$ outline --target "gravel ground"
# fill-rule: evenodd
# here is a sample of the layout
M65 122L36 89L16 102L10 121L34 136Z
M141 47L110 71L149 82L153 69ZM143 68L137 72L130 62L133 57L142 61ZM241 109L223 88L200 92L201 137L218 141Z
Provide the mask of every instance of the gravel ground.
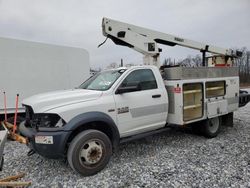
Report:
M240 109L235 113L234 127L223 127L218 137L213 139L208 139L191 133L187 130L175 129L140 140L128 143L122 144L119 149L113 156L107 167L99 173L90 177L83 177L71 170L69 166L65 164L63 160L56 160L46 159L36 154L29 157L27 156L28 148L24 145L12 141L6 142L5 153L5 159L4 170L0 173L0 177L16 174L20 172L25 172L26 176L21 180L32 180L32 187L250 187L250 103L247 106Z

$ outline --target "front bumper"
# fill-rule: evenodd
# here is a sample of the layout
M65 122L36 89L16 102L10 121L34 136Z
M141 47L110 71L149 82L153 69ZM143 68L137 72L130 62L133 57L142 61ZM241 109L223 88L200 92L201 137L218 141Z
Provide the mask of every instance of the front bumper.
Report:
M28 138L28 147L30 148L39 154L45 157L50 158L61 158L65 157L66 153L66 148L67 140L71 133L71 131L57 130L50 129L52 130L50 131L39 131L34 128L26 127L25 125L25 121L19 125L19 129L22 135ZM48 144L36 143L35 138L38 136L47 136L52 137L53 141L52 143Z

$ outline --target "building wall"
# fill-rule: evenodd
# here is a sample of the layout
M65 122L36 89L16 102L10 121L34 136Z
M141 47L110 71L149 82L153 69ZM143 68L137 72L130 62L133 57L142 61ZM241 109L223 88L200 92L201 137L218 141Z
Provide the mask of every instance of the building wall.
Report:
M0 114L3 113L3 91L5 91L7 96L7 106L10 111L15 107L15 97L18 92L20 95L20 101L25 98L38 93L73 88L79 85L90 76L90 72L89 74L90 69L89 56L88 52L84 49L40 43L6 38L0 38ZM19 104L20 107L21 102Z

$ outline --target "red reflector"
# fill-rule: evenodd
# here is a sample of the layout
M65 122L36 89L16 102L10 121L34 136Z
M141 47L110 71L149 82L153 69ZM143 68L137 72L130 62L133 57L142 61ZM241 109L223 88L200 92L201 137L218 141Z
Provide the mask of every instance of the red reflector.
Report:
M175 87L174 89L174 93L181 93L181 87Z

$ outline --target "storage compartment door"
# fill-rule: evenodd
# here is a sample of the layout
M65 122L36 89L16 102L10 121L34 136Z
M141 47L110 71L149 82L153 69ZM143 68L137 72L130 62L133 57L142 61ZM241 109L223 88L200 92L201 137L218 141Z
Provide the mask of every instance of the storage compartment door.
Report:
M189 83L183 85L183 116L184 114L183 119L185 122L188 121L196 119L202 118L203 114L203 87L202 83Z
M208 102L207 105L207 114L208 118L212 118L218 116L220 116L227 113L227 101L225 100L221 100L219 101Z

